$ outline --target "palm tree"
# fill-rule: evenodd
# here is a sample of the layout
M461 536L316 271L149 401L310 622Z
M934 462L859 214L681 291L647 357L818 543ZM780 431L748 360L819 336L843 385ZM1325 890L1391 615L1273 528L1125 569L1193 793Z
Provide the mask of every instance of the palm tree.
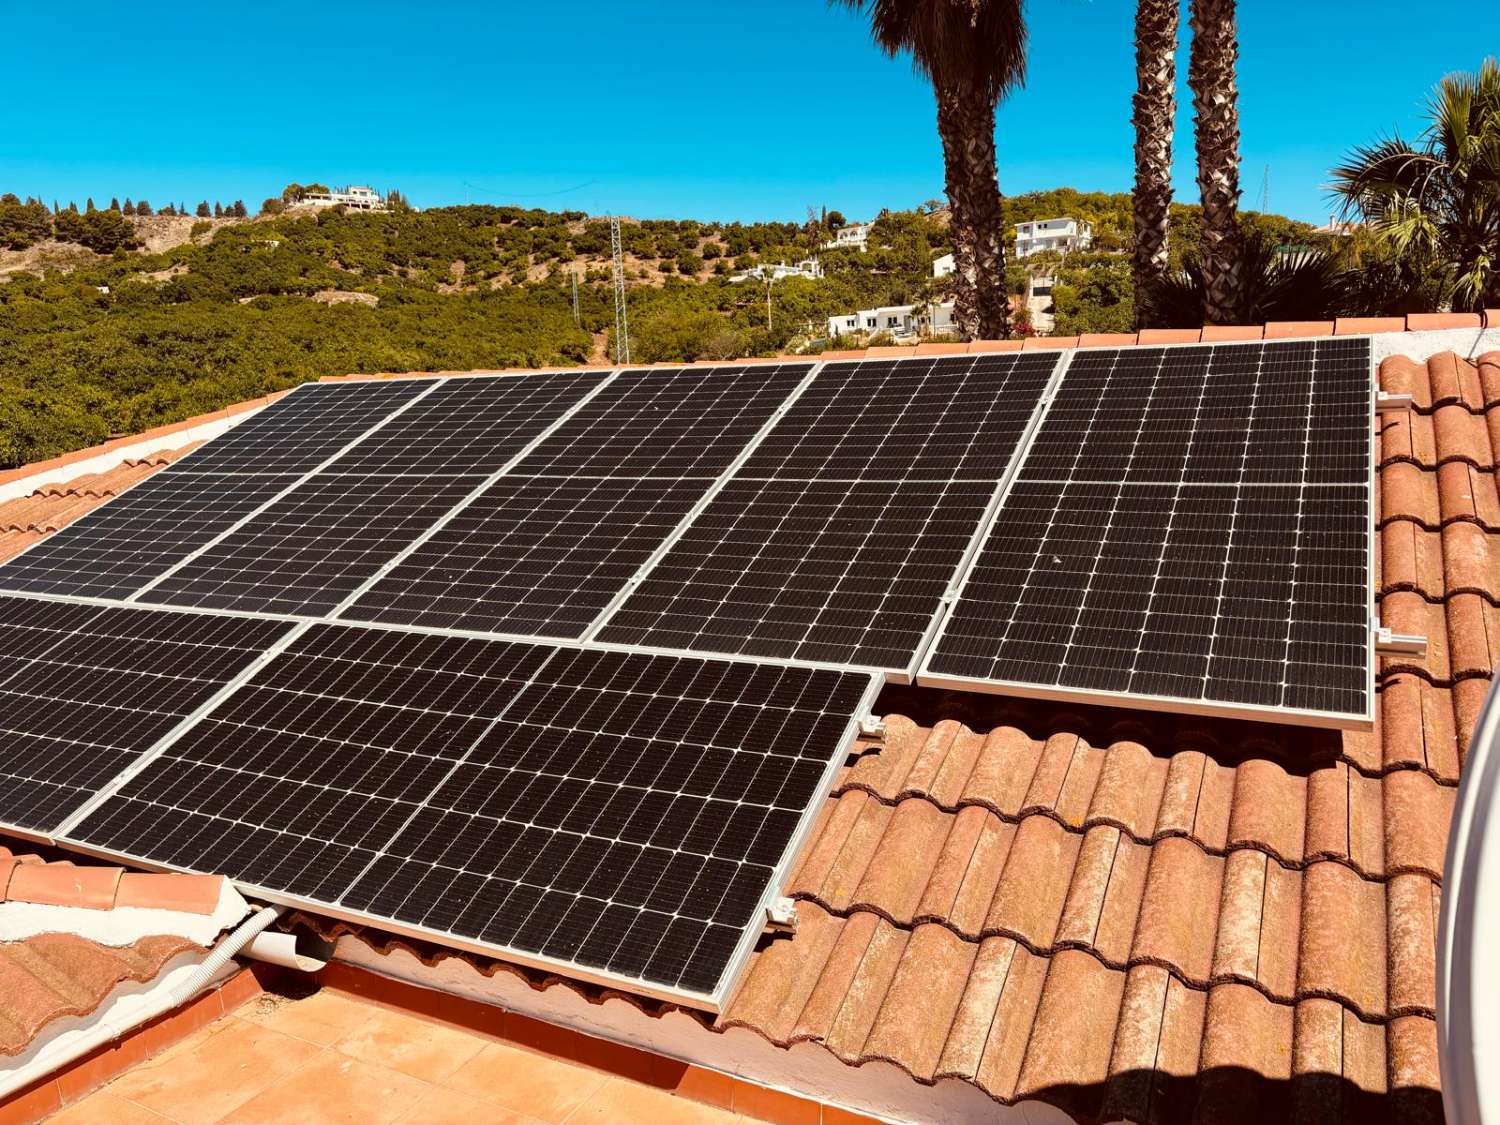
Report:
M1236 216L1239 196L1239 134L1236 75L1236 0L1191 0L1192 36L1189 75L1196 113L1196 146L1199 185L1203 213L1200 258L1205 294L1204 316L1208 323L1234 323L1243 315L1241 293L1243 238Z
M1133 273L1137 324L1149 323L1152 296L1166 275L1169 261L1167 242L1172 195L1171 172L1175 109L1175 60L1179 27L1180 0L1138 0L1136 15L1137 92L1134 98L1135 158Z
M1005 254L1002 202L997 179L995 143L995 111L1002 97L1024 79L1026 35L1021 0L831 0L836 4L870 15L874 41L892 57L909 51L916 69L932 82L937 103L937 123L944 150L946 193L950 202L955 271L952 277L956 324L964 338L1006 338L1010 331L1010 313L1005 281Z
M1342 199L1344 218L1363 221L1392 254L1391 271L1413 283L1438 278L1441 295L1455 307L1477 310L1500 305L1500 64L1489 57L1476 75L1458 74L1443 78L1428 103L1429 124L1417 146L1408 145L1397 136L1354 150L1344 165L1334 170L1333 191Z

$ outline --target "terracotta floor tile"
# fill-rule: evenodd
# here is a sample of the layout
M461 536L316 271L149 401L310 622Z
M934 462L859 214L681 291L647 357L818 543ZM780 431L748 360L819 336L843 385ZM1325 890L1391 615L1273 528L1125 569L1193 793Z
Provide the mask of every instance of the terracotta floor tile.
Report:
M49 1125L169 1125L171 1119L101 1089L48 1119Z
M324 1048L304 1067L259 1093L223 1119L223 1125L389 1125L410 1111L431 1088L418 1080L390 1069L374 1066Z
M522 1113L506 1110L472 1096L442 1087L431 1087L418 1101L414 1107L398 1120L397 1125L545 1125L537 1119Z
M277 1081L291 1074L308 1061L308 1044L270 1029L232 1019L218 1021L213 1035L189 1037L183 1044L129 1071L107 1087L108 1091L187 1125L211 1125Z
M616 1122L649 1122L653 1125L731 1125L742 1120L739 1115L675 1096L669 1093L626 1080L611 1079L567 1118L567 1125L609 1125Z
M268 993L235 1011L236 1017L321 1046L329 1046L360 1026L377 1009L329 989L325 989L301 999L292 999Z
M502 1045L490 1043L443 1082L449 1088L478 1097L490 1103L531 1115L554 1125L560 1125L569 1114L604 1085L606 1076L563 1062Z
M335 1050L374 1065L387 1067L429 1083L440 1083L489 1044L485 1040L464 1031L378 1007L363 1006L362 1019L357 1027L334 1044Z

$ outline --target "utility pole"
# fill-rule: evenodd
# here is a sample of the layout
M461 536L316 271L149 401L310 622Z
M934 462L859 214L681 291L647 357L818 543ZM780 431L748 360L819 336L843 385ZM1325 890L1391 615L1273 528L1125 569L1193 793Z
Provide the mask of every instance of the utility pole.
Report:
M579 303L578 282L578 274L576 268L570 271L572 290L572 298L573 314L576 325L581 327L581 319Z
M630 359L622 242L618 216L611 215L610 220L614 280L616 347L616 363L621 364L628 364Z

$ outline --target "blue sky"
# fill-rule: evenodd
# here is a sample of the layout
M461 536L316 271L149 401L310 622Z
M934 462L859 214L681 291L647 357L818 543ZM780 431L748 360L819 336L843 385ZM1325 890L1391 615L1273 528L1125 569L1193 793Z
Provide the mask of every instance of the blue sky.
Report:
M873 48L860 18L816 0L759 0L755 3L592 0L328 4L267 0L245 7L5 0L10 52L0 74L0 189L61 199L145 197L154 203L242 198L253 207L288 181L362 182L403 189L419 207L471 200L658 217L716 219L801 218L809 204L841 209L852 218L941 196L942 167L930 93L904 60L890 61ZM1425 95L1446 71L1477 68L1484 52L1472 2L1425 0L1419 27L1453 29L1454 35L1415 34L1407 0L1248 0L1240 5L1244 205L1257 207L1269 163L1271 209L1318 222L1325 218L1327 169L1350 147L1396 127L1413 134ZM1060 186L1125 191L1131 183L1132 0L1031 0L1029 81L1001 108L997 133L1002 191L1013 193ZM1184 89L1177 141L1177 197L1194 200L1190 106Z

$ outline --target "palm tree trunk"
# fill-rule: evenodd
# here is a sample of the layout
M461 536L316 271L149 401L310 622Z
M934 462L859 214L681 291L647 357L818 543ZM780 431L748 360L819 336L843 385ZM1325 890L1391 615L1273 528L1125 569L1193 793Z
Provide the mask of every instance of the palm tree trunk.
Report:
M956 325L964 339L1005 339L1010 335L1010 314L1007 288L1002 203L998 186L994 137L995 121L994 101L975 85L961 84L937 89L938 127L944 150L946 191L952 210L950 230L954 247L955 269L953 280Z
M1133 272L1137 326L1151 324L1151 296L1167 272L1169 223L1172 198L1172 149L1175 118L1175 58L1179 28L1179 0L1138 0L1136 19L1136 50L1138 89L1134 98L1135 160Z
M1240 317L1242 290L1241 277L1243 241L1237 218L1239 191L1239 135L1236 75L1237 49L1235 0L1191 0L1192 37L1189 80L1197 115L1196 146L1203 217L1201 256L1205 297L1204 319L1210 324L1233 323Z

